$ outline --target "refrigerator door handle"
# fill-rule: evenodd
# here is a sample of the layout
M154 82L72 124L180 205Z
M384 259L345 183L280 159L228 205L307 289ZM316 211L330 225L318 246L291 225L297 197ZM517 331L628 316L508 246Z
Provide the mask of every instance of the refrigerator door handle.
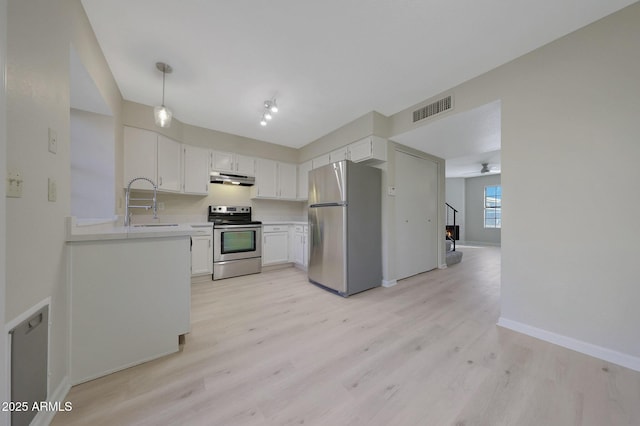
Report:
M348 205L348 203L346 202L330 202L328 203L320 203L309 205L309 208L328 207L343 207Z

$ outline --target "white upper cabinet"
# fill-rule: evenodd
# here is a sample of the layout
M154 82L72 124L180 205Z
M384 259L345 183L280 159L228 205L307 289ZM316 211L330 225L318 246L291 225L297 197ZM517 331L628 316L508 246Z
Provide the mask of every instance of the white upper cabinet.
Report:
M183 145L184 172L183 187L183 191L190 194L207 195L209 187L209 150L203 148L187 145Z
M277 198L278 189L277 186L277 162L271 160L258 158L256 161L256 181L253 190L256 197L261 198Z
M124 129L124 180L123 184L125 189L131 180L138 177L145 177L157 183L157 134L151 131L125 126ZM137 181L132 184L132 189L151 189L149 182Z
M256 171L255 158L239 154L216 151L211 151L211 171L223 172L254 177L256 176Z
M243 155L237 154L235 156L235 171L240 175L255 177L256 175L256 169L255 158Z
M256 160L256 182L253 189L253 197L258 198L289 199L296 200L297 184L297 169L296 164L282 163L271 160L258 158Z
M310 160L298 165L298 169L297 171L298 175L298 179L297 200L308 200L308 176L309 172L312 168L312 161Z
M295 200L297 195L297 168L295 164L283 163L278 163L278 190L279 188L278 198Z
M231 173L235 171L235 154L226 152L212 151L212 160L211 169L212 171L227 172Z
M382 162L386 161L387 155L387 144L385 139L373 135L353 143L348 146L350 161L359 162L365 162L369 163Z
M158 135L157 146L157 150L158 162L157 160L158 189L165 191L178 192L182 191L182 148L181 144L162 135Z
M312 162L312 168L315 169L331 163L330 154L324 154L313 159Z
M331 163L344 160L348 160L349 159L348 155L348 151L347 147L343 147L333 151L329 154L329 159Z

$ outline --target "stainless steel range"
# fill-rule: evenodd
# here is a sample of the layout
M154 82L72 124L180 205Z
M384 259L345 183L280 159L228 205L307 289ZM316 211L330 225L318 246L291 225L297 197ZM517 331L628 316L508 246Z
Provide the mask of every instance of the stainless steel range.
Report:
M208 221L213 223L214 232L213 243L213 280L216 280L261 272L261 256L262 226L261 222L251 220L251 207L245 206L209 206Z

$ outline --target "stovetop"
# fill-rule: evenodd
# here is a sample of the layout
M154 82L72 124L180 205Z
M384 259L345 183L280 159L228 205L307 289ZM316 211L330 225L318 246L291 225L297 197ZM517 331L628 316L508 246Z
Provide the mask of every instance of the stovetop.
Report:
M252 220L251 215L251 207L247 206L215 206L209 206L208 215L208 221L213 223L214 226L231 225L258 225L262 222Z

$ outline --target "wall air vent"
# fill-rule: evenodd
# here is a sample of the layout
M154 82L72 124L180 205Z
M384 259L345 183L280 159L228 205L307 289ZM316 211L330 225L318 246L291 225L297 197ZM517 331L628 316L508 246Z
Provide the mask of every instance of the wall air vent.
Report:
M450 95L443 98L421 108L417 110L413 111L413 123L446 111L452 109L453 105L452 95Z

